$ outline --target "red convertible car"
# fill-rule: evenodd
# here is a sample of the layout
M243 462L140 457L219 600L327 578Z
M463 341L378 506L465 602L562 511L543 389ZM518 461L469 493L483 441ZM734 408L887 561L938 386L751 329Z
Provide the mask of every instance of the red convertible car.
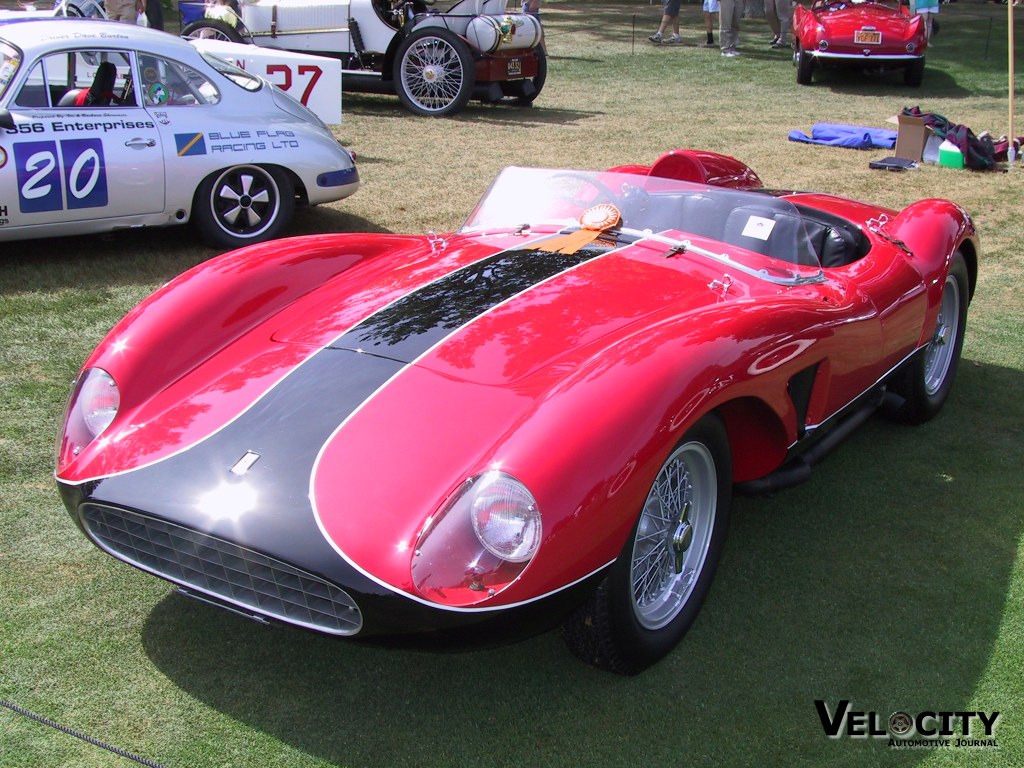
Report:
M918 15L912 15L907 6L897 0L814 0L809 8L797 3L792 19L794 57L798 84L811 85L815 68L843 67L877 71L903 69L905 84L915 87L920 86L923 80L927 39L923 19Z
M176 584L186 593L263 621L285 623L337 636L427 632L447 638L476 629L518 630L562 621L573 652L602 668L635 674L670 652L696 618L722 551L733 492L780 488L806 478L815 461L879 408L915 423L938 413L952 387L978 267L979 243L970 217L952 202L929 198L897 212L829 195L764 190L755 172L730 157L683 149L653 162L598 172L513 167L502 171L459 231L443 235L342 234L288 239L244 248L203 263L162 287L118 324L88 359L74 383L60 437L56 480L70 514L93 543L114 557Z

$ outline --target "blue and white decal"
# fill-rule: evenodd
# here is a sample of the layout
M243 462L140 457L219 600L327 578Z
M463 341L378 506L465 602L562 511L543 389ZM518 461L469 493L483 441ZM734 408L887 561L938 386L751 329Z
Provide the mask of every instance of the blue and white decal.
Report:
M20 212L25 213L38 213L74 209L105 207L108 203L108 191L103 147L101 139L71 139L62 141L44 141L15 143L14 149Z

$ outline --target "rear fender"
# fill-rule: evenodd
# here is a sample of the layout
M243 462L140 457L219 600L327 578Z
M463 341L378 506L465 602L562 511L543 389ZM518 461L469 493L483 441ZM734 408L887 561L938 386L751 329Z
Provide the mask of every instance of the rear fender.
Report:
M980 248L978 236L972 219L963 208L947 200L927 199L915 203L902 210L893 220L883 227L883 232L906 245L909 252L909 262L922 274L928 293L928 312L920 343L924 344L930 338L941 299L942 288L954 254L960 249L967 264L970 285L969 298L973 297L976 281Z

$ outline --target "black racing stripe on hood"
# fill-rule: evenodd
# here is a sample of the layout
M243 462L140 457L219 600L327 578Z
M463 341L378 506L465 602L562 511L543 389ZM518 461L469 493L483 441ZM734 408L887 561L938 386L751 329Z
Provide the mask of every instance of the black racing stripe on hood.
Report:
M357 350L410 363L451 333L507 300L556 275L605 253L607 248L589 247L569 254L536 250L519 250L505 251L470 265L414 291L363 321L330 344L330 348Z
M339 584L369 592L381 590L343 561L320 532L310 502L310 480L319 451L343 423L408 364L381 354L367 354L328 347L314 354L232 422L190 448L151 465L90 483L85 499L144 512L190 528L197 529L307 569ZM560 272L600 255L605 249L590 248L580 253L567 255L533 251L506 252L488 258L408 295L341 337L358 339L360 344L372 344L374 349L417 356L442 338L495 305ZM253 509L234 515L229 508L211 510L205 501L213 493L243 486L257 502ZM260 457L242 478L229 471L249 451ZM231 496L229 491L222 496L227 507Z

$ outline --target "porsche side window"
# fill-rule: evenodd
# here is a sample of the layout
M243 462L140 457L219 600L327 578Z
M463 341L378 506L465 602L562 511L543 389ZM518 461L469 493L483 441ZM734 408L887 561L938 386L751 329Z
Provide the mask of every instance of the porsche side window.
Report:
M200 106L217 104L220 100L220 93L205 75L182 63L149 54L142 54L139 59L141 81L139 85L146 106Z
M137 106L131 93L130 60L128 52L118 51L75 50L52 53L35 63L15 100L16 106L45 108Z
M250 74L239 67L205 51L199 53L208 64L236 85L248 91L257 91L263 86L263 81L259 78Z

